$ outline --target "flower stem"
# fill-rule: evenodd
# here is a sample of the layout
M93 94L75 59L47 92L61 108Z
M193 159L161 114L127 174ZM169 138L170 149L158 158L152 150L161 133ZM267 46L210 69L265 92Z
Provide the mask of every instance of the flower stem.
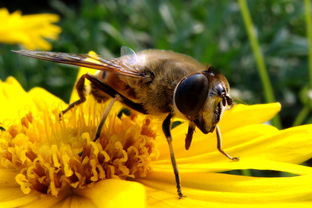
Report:
M308 115L310 110L310 106L309 105L305 105L301 110L297 116L293 124L293 126L296 126L302 124Z
M306 24L306 29L308 44L308 74L309 72L308 88L307 92L308 102L306 102L304 107L301 110L297 116L293 124L293 126L299 125L303 123L306 118L311 110L312 102L311 98L308 93L312 90L312 18L311 1L309 0L305 0L304 3L305 16Z
M308 62L309 80L308 93L309 95L312 90L312 13L311 2L310 0L306 0L304 1L305 13L306 25L308 44ZM311 111L312 101L311 96L308 95L308 101L302 111L307 108L306 116Z
M309 0L305 0L304 2L305 14L306 26L308 42L308 60L309 66L308 64L309 70L309 90L311 90L312 88L312 18L311 1Z
M243 19L246 29L247 33L252 49L256 62L259 75L264 89L264 93L266 102L275 102L275 97L274 95L272 86L269 78L265 64L263 55L260 47L258 41L255 28L253 25L250 15L246 0L238 0L240 7ZM277 115L276 117L272 119L273 124L278 127L281 127L280 119Z

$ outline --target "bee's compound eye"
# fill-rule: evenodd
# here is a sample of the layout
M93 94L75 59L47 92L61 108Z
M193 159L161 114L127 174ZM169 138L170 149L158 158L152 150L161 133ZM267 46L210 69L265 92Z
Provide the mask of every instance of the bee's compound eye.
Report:
M197 115L199 111L203 106L207 98L208 94L208 79L203 74L197 73L199 74L194 74L181 81L176 88L174 96L174 99L177 109L187 117L193 117Z

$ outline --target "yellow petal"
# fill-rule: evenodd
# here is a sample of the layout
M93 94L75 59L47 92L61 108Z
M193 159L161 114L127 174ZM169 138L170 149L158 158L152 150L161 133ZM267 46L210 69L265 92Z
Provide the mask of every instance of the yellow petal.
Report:
M71 195L65 198L65 199L61 201L57 204L52 207L55 208L69 208L67 207L74 208L97 208L97 206L88 199L84 197L75 195ZM46 207L43 203L42 205L45 207ZM39 206L37 207L39 208Z
M144 184L152 189L147 189L149 204L153 203L158 205L176 203L177 207L187 205L189 206L197 201L201 206L199 207L206 207L207 203L215 203L219 208L227 204L230 208L232 204L235 206L240 205L244 206L254 204L262 204L263 207L271 204L287 203L295 203L302 202L303 206L304 202L311 203L312 195L311 185L308 182L312 180L310 176L304 176L281 178L259 178L242 176L238 176L222 174L205 173L201 174L185 173L181 173L182 185L182 191L187 197L180 200L177 199L175 181L172 174L166 173L162 174L151 174L148 179L139 180Z
M243 142L240 144L230 144L228 145L224 142L224 150L231 155L240 157L242 161L249 161L248 166L255 169L262 167L283 171L290 171L274 165L274 162L289 162L298 164L303 162L312 157L312 142L310 138L312 137L312 125L306 125L304 126L295 127L280 131L276 131L276 129L262 128L262 130L265 130L264 135L259 137L253 138L253 132L257 132L257 129L261 131L261 127L253 130L254 126L246 127L237 129L237 131L231 131L224 134L224 141L231 141L232 138L242 137ZM242 163L234 163L220 153L216 149L209 152L200 151L201 154L189 155L185 154L181 157L177 157L178 164L187 166L189 164L195 164L197 163L202 164L209 163L212 170L226 170L221 168L228 165L229 169L233 169L233 165L238 167L235 169L243 168ZM155 165L166 164L170 164L169 155L166 160L165 156L163 160L154 162ZM297 174L299 171L293 170L292 172ZM243 130L244 129L249 130L249 133ZM178 156L180 151L176 151ZM251 138L250 141L245 139ZM197 146L194 141L194 146ZM242 134L240 136L240 130Z
M42 88L37 87L32 89L31 89L28 94L32 99L35 105L39 111L47 108L53 109L56 108L65 108L66 105L61 99L50 93L46 90Z
M255 157L263 158L275 161L289 162L298 164L304 162L312 157L312 125L304 125L283 130L269 138L264 141L259 140L255 145L257 146L254 153Z
M197 157L203 154L205 155L205 161L208 162L224 161L228 159L220 153L217 149L217 140L215 132L210 134L204 134L198 131L194 133L193 140L190 150L185 150L184 146L185 134L184 127L187 131L187 125L181 125L172 131L173 139L173 143L176 156L181 164L184 160L184 158L192 157L193 163L194 161L193 156ZM236 145L237 147L245 143L248 143L261 137L268 136L274 134L279 131L274 127L269 125L263 124L252 124L254 125L249 125L223 132L222 137L223 149L227 152L232 154L235 156L240 156L240 152L231 153L228 148L234 149ZM164 142L161 143L159 148L162 150L159 159L156 163L167 162L169 158L168 145L163 135Z
M62 204L62 202L66 200L66 199L71 197L71 195L68 196L64 194L61 194L58 196L57 197L49 195L41 194L40 195L38 194L40 197L37 199L28 204L23 206L23 208L43 208L41 207L48 208L54 208L58 207L58 205Z
M63 198L65 196L60 194L58 197L52 197L49 195L44 195L34 192L30 193L29 195L25 195L20 189L20 186L16 183L15 179L14 179L17 173L15 169L9 169L1 168L0 171L0 206L1 208L10 207L20 207L22 206L26 208L26 207L33 208L51 207Z
M5 9L1 9L0 14L1 27L0 30L0 42L9 43L16 43L21 44L25 47L29 49L40 49L47 50L51 49L51 45L45 38L53 39L57 39L60 32L61 32L61 28L56 25L51 24L59 20L59 16L52 14L45 14L25 15L21 15L21 12L18 11L11 14Z
M260 124L265 122L272 118L280 109L280 103L270 103L272 104L244 105L240 104L236 105L230 110L226 111L219 125L223 136L223 141L224 147L240 144L248 140L252 140L260 136L272 134L278 130L273 127L260 125L258 126L255 124ZM216 137L215 132L204 135L197 128L194 134L192 144L190 150L186 151L184 147L185 140L185 136L187 132L188 122L184 122L172 130L173 144L176 156L178 157L196 155L201 153L215 151L216 149ZM162 150L159 160L166 159L168 156L168 148L166 140L162 132L160 131L158 140L160 149ZM236 132L228 132L232 130L237 130ZM242 131L241 134L237 131Z
M270 103L268 104L246 105L238 104L236 105L231 109L225 112L224 115L221 120L219 125L223 131L227 131L234 128L241 127L245 125L260 123L263 123L268 121L275 115L280 111L281 107L280 103Z
M299 165L289 163L266 160L255 160L246 158L248 159L240 159L240 161L216 162L206 163L202 163L194 162L178 164L179 171L182 173L194 173L195 176L197 172L198 173L213 172L219 172L231 170L251 169L264 170L272 170L290 173L299 175L303 175L312 174L312 168L310 167ZM153 172L161 175L165 172L172 173L172 167L170 163L166 164L161 164L153 165Z
M65 108L66 104L59 98L42 88L36 87L27 92L32 99L38 110L41 111L44 109L51 108L49 109L60 108Z
M213 191L217 192L220 191L238 193L277 193L287 191L291 186L293 190L308 190L312 185L307 183L312 180L310 175L301 176L285 177L273 177L269 178L261 177L252 177L236 175L232 175L219 173L187 173L181 172L181 183L183 188L189 188L201 190ZM165 184L175 185L174 175L171 173L163 172L162 174L156 173L151 173L148 178L141 180L152 184L162 183ZM175 193L176 189L172 189L174 190L169 190L169 192ZM308 191L312 192L312 190Z
M23 116L33 109L34 109L33 102L21 86L16 80L15 78L11 77L10 77L4 82L0 81L0 104L1 102L0 114L1 116L0 123L5 123L9 120L13 121Z
M154 208L152 207L159 208L169 208L167 207L183 208L196 207L201 208L251 208L249 207L256 208L264 208L262 207L271 208L275 208L279 207L284 208L291 208L295 207L302 208L311 208L311 201L305 202L272 202L268 201L266 204L266 198L263 197L260 201L244 202L248 195L244 195L240 199L241 203L229 200L220 193L220 197L223 197L223 201L217 202L213 200L210 201L211 198L207 197L206 200L202 200L194 199L190 197L186 196L186 198L181 199L177 199L177 195L173 193L169 193L157 188L147 188L148 200L149 207ZM174 186L171 187L174 188Z
M288 129L282 130L272 135L264 136L246 143L244 143L235 147L231 148L233 154L240 156L242 158L252 158L256 161L259 159L263 159L275 161L289 162L298 164L304 162L312 157L312 125L305 125L303 126L293 127Z
M16 188L0 188L0 207L2 208L11 207L9 208L15 207L19 207L27 205L34 201L38 200L40 197L40 195L36 193L26 195L23 193L21 191L19 187L14 187Z
M0 186L1 188L10 187L19 187L16 183L14 179L17 173L15 169L3 168L1 168L0 171Z
M118 207L118 208L127 207L132 207L141 208L146 207L146 198L144 186L138 183L134 182L127 181L115 179L110 179L108 180L104 180L92 185L88 188L78 191L78 194L82 196L91 200L93 204L97 207L113 208Z

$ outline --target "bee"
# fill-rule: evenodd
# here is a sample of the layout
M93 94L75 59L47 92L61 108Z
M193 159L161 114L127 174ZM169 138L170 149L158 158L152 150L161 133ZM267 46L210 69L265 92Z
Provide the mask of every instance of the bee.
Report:
M44 60L66 64L86 67L98 70L94 75L89 74L85 74L80 77L76 84L76 89L79 96L78 100L70 104L62 113L63 114L86 100L85 83L86 78L91 84L91 93L99 103L105 101L110 97L112 98L105 110L97 129L94 140L98 139L107 116L113 105L117 100L129 108L141 113L163 117L162 129L168 143L171 161L175 177L178 197L182 199L183 195L177 165L172 144L171 127L171 120L174 116L183 118L187 120L189 124L185 140L185 149L188 150L191 144L194 131L196 127L205 134L216 131L217 143L217 149L228 158L232 160L238 160L238 157L232 157L222 150L222 143L221 134L218 123L224 110L232 106L233 102L230 96L230 87L228 82L224 75L215 71L213 67L204 65L189 56L170 51L153 49L143 50L137 53L126 47L121 47L124 54L120 58L106 59L97 56L76 54L23 50L13 51L22 55Z

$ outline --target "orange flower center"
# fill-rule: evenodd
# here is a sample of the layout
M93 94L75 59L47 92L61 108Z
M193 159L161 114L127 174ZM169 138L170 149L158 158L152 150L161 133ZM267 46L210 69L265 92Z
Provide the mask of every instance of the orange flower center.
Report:
M55 110L51 113L43 112L41 116L35 118L31 112L20 120L20 124L12 125L8 129L0 131L1 145L2 150L0 154L0 165L17 169L16 182L20 185L21 189L25 194L29 193L33 190L43 193L50 194L56 196L63 190L70 188L82 188L92 183L109 178L119 178L124 179L131 178L144 177L150 170L150 161L154 159L157 155L155 144L155 134L151 127L151 120L147 117L138 122L139 118L135 117L123 116L119 118L113 115L108 118L99 139L93 142L93 139L100 114L96 113L86 114L79 106L76 110L67 113L62 120L59 120L58 115L59 110ZM103 112L101 108L98 112Z

